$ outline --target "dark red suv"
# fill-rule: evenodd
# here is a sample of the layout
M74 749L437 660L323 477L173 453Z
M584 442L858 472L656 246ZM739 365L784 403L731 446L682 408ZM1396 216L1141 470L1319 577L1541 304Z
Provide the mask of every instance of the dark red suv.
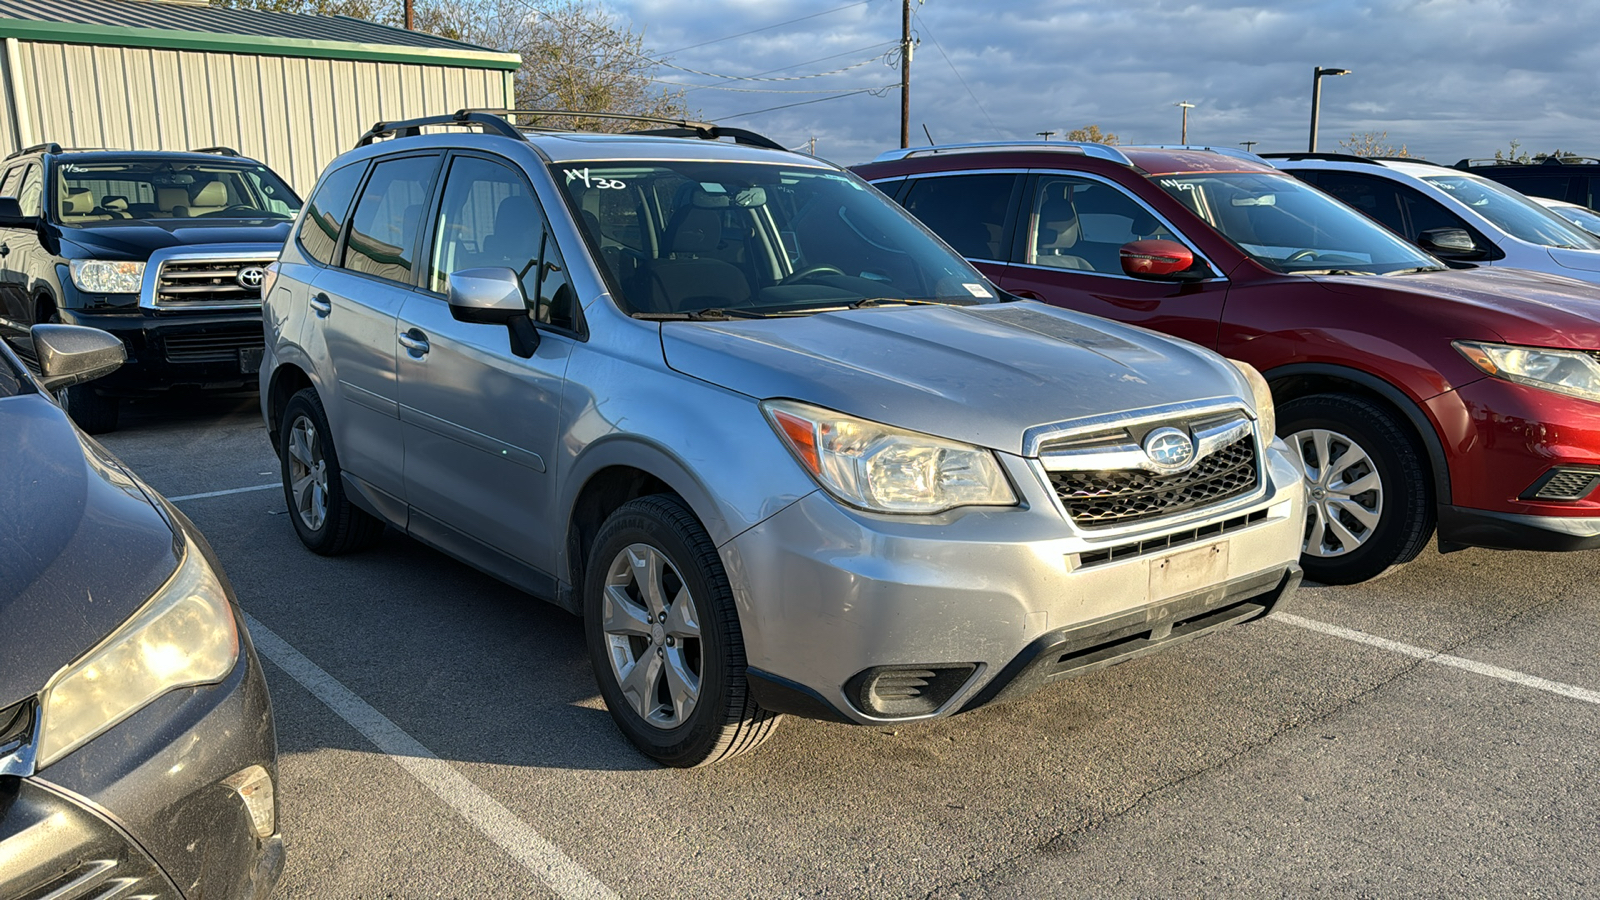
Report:
M1277 433L1299 452L1310 493L1303 564L1308 576L1329 583L1356 583L1417 555L1437 528L1441 550L1475 547L1572 551L1600 546L1600 373L1600 292L1583 282L1516 270L1452 270L1334 199L1244 153L1202 148L1127 148L1055 143L948 146L895 151L855 170L897 200L1011 294L1138 324L1196 342L1256 366L1269 379L1278 405Z

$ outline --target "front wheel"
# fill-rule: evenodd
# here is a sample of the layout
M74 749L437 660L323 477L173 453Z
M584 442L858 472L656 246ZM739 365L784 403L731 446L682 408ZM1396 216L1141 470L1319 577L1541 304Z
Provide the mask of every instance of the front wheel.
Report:
M608 518L596 536L585 574L584 626L592 664L602 696L617 725L641 752L673 768L703 766L753 750L773 734L780 717L760 708L749 694L743 641L732 593L712 540L695 517L675 496L655 495L627 502Z
M1391 566L1412 560L1425 546L1436 524L1429 475L1414 434L1391 410L1362 398L1343 394L1322 394L1296 398L1278 406L1278 431L1298 456L1304 470L1307 493L1307 516L1301 564L1308 578L1328 584L1351 584L1370 579Z

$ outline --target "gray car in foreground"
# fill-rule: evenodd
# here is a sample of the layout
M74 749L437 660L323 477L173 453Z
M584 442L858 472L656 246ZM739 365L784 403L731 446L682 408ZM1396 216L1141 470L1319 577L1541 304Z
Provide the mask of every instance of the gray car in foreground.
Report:
M521 133L497 115L466 113L379 126L325 171L281 258L266 296L262 405L282 462L291 522L311 550L334 555L372 543L386 524L582 616L600 691L619 726L645 753L668 765L702 765L758 746L784 713L858 724L897 723L950 715L1263 614L1296 586L1304 515L1301 475L1274 434L1266 385L1254 371L1184 341L998 294L982 275L876 191L840 168L747 133L687 123L664 134Z
M38 324L32 333L43 378L32 378L8 348L0 347L0 622L0 896L9 900L62 900L124 898L259 900L270 894L283 864L274 786L277 775L274 724L264 679L230 588L209 548L190 522L75 427L47 393L116 368L126 351L117 339L96 329Z

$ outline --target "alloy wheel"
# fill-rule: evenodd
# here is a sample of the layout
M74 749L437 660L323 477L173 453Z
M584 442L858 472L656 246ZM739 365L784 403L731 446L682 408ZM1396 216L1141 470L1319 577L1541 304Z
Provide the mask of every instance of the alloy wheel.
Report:
M610 563L605 582L602 625L613 673L625 699L648 724L661 729L673 729L685 723L700 699L703 656L699 615L695 601L679 571L663 553L647 543L628 544Z
M1303 553L1317 557L1333 557L1345 555L1361 547L1372 537L1383 513L1384 486L1371 455L1346 435L1326 429L1309 429L1289 435L1288 442L1295 450L1303 466L1308 494L1307 517Z
M317 427L307 416L301 415L292 422L288 446L290 491L295 511L303 525L311 531L318 531L327 519L328 507L327 465Z

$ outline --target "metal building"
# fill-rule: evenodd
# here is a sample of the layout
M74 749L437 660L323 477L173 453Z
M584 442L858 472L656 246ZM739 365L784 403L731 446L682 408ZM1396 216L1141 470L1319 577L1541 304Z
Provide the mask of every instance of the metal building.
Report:
M216 8L191 0L0 0L0 38L4 39L0 94L7 121L0 122L0 157L22 147L51 141L64 146L175 150L225 145L266 163L305 194L323 167L375 122L451 111L465 107L513 107L513 77L521 58L464 43L353 19Z

